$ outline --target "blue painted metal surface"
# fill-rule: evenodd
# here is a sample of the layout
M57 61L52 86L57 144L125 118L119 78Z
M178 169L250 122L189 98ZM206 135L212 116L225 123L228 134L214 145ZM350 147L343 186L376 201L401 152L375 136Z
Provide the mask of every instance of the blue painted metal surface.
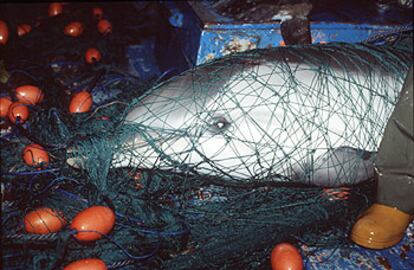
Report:
M275 21L256 23L241 23L227 17L222 16L214 11L211 4L215 1L190 1L191 9L182 2L165 1L166 4L174 14L179 11L180 15L171 15L179 18L184 17L180 33L180 39L185 45L184 51L190 62L199 65L211 60L224 56L230 53L249 49L273 47L283 45L283 39L280 32L280 21ZM344 2L341 7L340 15L318 10L312 14L311 25L312 43L329 42L359 42L379 33L398 28L400 24L408 23L407 17L397 17L400 13L389 11L377 16ZM352 16L344 17L343 13L358 12L359 17L352 21Z
M189 68L224 56L231 53L257 48L277 47L284 44L280 31L280 21L272 21L257 23L246 23L238 22L231 18L222 16L214 11L212 7L212 1L160 1L164 6L168 8L171 14L168 19L172 30L169 40L163 40L149 39L142 44L130 46L127 52L132 70L142 78L147 79L162 76L166 79ZM331 7L331 11L325 10L323 5L317 6L311 16L311 33L313 43L334 42L360 42L374 35L397 28L411 20L397 11L387 10L379 14L372 14L372 11L366 11L361 8L355 8L355 1L346 1L338 7ZM157 47L165 47L165 52L161 53ZM179 58L185 59L180 61Z
M249 24L231 24L227 25L223 24L206 25L201 34L199 49L197 55L196 64L198 65L214 59L222 57L230 53L250 49L276 47L284 44L280 31L280 24L276 21L275 23ZM311 23L311 31L313 43L343 42L359 42L368 38L373 35L386 31L397 28L396 26L360 24L332 23L327 23L322 22L318 23Z

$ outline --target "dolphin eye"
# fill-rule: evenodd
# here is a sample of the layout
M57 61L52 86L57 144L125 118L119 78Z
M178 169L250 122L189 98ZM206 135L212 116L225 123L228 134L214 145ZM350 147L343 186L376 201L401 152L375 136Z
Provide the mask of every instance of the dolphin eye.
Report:
M218 116L213 118L209 129L210 132L218 134L219 133L223 132L229 128L230 127L230 123L226 118L222 116Z
M215 123L217 128L221 129L225 128L228 123L224 122L220 122L222 121L218 122Z

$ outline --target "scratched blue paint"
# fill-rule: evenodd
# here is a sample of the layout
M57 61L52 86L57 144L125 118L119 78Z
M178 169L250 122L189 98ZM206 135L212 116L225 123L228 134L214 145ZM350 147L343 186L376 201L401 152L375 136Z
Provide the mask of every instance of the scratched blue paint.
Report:
M215 21L202 21L201 17L184 1L161 1L172 12L169 20L174 29L174 41L177 45L177 51L168 58L175 70L175 74L192 67L221 57L234 51L238 42L248 49L275 47L280 46L283 39L280 33L280 25L279 21L262 23L236 23L233 19L222 16L214 12L209 1L202 2L206 10ZM313 17L317 19L311 22L311 31L313 43L328 42L359 42L379 33L388 31L399 26L394 23L400 19L395 17L393 23L388 23L386 19L365 17L358 22L351 23L339 22L333 20L339 16L320 12ZM154 52L149 40L141 47L132 46L128 51L128 55L135 69L144 79L160 75L166 70L160 70L156 63L157 56L151 57L147 55ZM177 54L181 54L185 57L186 63L176 64Z
M224 49L234 40L245 40L251 42L253 48L264 48L280 46L283 39L280 33L280 24L276 21L273 25L269 23L265 24L227 24L207 25L202 32L200 40L200 46L198 50L196 64L200 65L210 60L222 57L229 52ZM340 23L327 23L311 23L311 32L313 43L328 42L349 42L353 43L362 41L375 34L396 28L396 26Z
M184 51L187 53L191 52L188 57L194 65L199 65L211 60L222 57L232 51L228 49L235 40L240 40L250 44L250 48L263 48L279 46L283 39L280 33L280 25L279 21L262 23L241 23L236 22L231 18L222 16L214 11L211 5L214 1L199 1L203 7L205 12L208 12L212 21L205 21L190 9L183 12L183 7L188 6L181 3L180 9L185 17L189 18L188 22L184 24L183 30L188 33L184 38L184 46L192 46L190 50ZM355 10L354 3L342 3L340 14L326 12L325 10L319 11L312 14L311 31L313 43L326 42L359 42L368 38L372 35L397 27L395 22L401 19L401 23L407 23L407 18L403 16L400 18L395 16L402 15L398 12L388 12L382 16L373 16L369 12L362 9ZM355 12L358 12L358 22L349 23L341 21L340 23L334 21L345 17L350 20L355 17ZM173 9L178 6L177 2L171 1L164 2ZM348 16L344 16L344 12L349 13Z
M251 46L245 45L251 49L258 48L265 48L271 46L273 47L278 45L282 38L279 30L275 28L273 29L269 28L265 29L256 29L252 28L249 32L244 29L234 29L225 31L221 30L213 31L209 29L202 32L200 40L200 45L198 50L196 64L199 65L213 59L219 58L231 52L228 48L231 47L232 42L236 41L238 42L243 41Z

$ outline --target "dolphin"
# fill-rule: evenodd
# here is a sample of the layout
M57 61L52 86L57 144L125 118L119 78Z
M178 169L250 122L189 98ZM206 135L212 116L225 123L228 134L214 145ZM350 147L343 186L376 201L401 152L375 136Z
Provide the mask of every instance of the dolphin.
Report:
M410 53L387 46L378 46L363 44L334 43L330 44L291 46L257 50L231 55L194 68L157 85L138 98L129 110L120 126L123 134L115 138L121 141L114 149L112 167L131 166L146 169L152 168L186 170L195 174L216 176L226 180L234 180L242 182L269 179L276 181L292 181L330 187L355 184L373 177L376 154L387 122L396 104L406 75L412 62ZM70 159L69 163L73 165L76 159Z

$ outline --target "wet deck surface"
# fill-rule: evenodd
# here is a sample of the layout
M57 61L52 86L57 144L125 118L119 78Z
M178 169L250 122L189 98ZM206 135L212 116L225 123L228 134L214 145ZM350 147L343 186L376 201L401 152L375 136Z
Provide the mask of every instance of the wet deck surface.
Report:
M336 269L357 270L384 270L410 270L414 269L414 222L412 222L407 229L404 239L394 247L382 250L373 250L367 249L354 245L351 247L338 248L333 250L319 250L313 255L309 255L305 265L305 269L312 270L331 270Z

